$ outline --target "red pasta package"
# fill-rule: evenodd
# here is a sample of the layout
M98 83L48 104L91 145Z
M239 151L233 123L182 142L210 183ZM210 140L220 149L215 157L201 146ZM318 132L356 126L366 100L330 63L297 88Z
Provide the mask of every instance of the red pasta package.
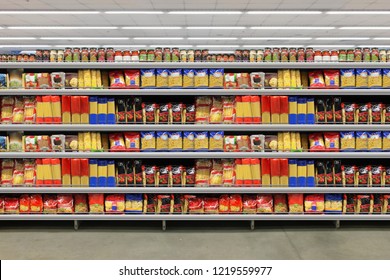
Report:
M120 213L124 212L125 208L125 195L123 194L112 194L107 196L105 200L105 210L106 212L115 213Z
M273 199L272 195L257 195L257 213L273 213Z
M30 197L30 209L31 213L42 213L43 211L43 202L42 195L40 194L32 194Z
M288 194L288 199L289 213L303 213L304 209L303 203L304 199L303 194Z
M57 213L57 203L58 205L57 196L55 195L51 195L48 194L44 195L43 201L44 213Z
M241 213L242 211L243 206L242 199L241 195L237 194L233 194L235 195L230 195L230 212L233 213Z
M198 196L189 196L188 199L188 211L190 214L193 213L204 213L204 202L202 198Z
M120 133L112 133L114 134L109 134L110 147L110 151L116 151L114 152L122 151L126 151L125 143L123 137L124 136Z
M30 211L30 196L28 194L24 194L20 196L19 203L19 207L20 213L29 213Z
M340 137L339 133L335 132L334 133L328 132L330 133L324 133L325 145L326 152L327 151L331 152L334 151L339 151L340 149Z
M230 211L230 199L229 195L221 195L219 199L219 213L229 213Z
M3 213L4 213L4 197L0 196L0 214Z
M122 71L111 71L109 72L110 84L110 88L125 88L126 86Z
M140 86L140 71L138 70L124 70L125 82L126 88L134 88L138 89Z
M216 197L206 197L203 199L204 203L204 213L213 214L218 214L219 210L219 199Z
M324 70L325 82L326 89L327 88L339 88L340 84L340 74L339 70Z
M89 205L90 213L103 213L104 211L104 194L88 194L88 201Z
M275 213L286 213L288 212L287 199L286 194L275 194L274 197L274 209Z
M317 151L315 152L324 151L325 151L325 144L321 133L313 133L309 135L310 149L311 152Z
M243 213L256 213L257 206L257 202L256 197L255 195L243 195Z
M310 88L325 88L325 83L324 78L322 72L323 71L310 71L309 74Z
M5 197L4 202L4 212L7 213L19 213L19 198L15 197Z
M75 209L75 213L86 213L88 212L87 195L85 194L76 194L74 195Z
M57 196L57 202L58 202L57 206L58 210L57 212L60 213L73 213L74 211L74 203L73 196L68 194L60 194L58 195Z

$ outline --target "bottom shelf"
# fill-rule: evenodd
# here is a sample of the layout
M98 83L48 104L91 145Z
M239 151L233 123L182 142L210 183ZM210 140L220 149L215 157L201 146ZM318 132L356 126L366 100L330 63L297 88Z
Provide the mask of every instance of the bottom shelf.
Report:
M136 221L138 220L147 221L214 221L218 220L223 221L257 221L261 220L266 221L281 221L292 220L301 221L305 220L312 221L348 221L370 220L375 221L386 220L390 220L390 215L382 214L317 214L271 214L267 215L263 214L210 214L197 214L179 215L161 214L157 215L127 214L84 214L76 215L72 214L68 215L64 214L58 214L54 215L48 214L33 214L29 215L9 214L0 215L0 220L6 220L10 221L15 220L32 220L30 221L47 220L57 221L64 220L85 221L89 220L104 221L110 220L115 221L125 220Z

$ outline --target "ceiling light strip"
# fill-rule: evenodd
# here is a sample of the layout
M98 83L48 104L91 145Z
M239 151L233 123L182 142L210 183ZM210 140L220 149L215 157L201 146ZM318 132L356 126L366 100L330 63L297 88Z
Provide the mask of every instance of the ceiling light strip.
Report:
M198 41L205 40L238 40L238 38L234 37L189 37L185 39L190 40L200 40Z
M37 38L33 37L0 37L0 40L37 40Z
M373 27L365 26L350 26L346 27L339 27L340 30L390 30L390 26L385 26L377 27L379 26Z
M130 14L137 15L154 14L164 14L164 12L162 11L106 11L103 13L108 14Z
M189 30L242 30L247 28L248 27L240 26L189 26L185 28Z
M118 27L112 26L8 26L7 29L18 30L80 30L97 30L114 29L118 29Z
M127 37L40 37L41 40L60 40L58 41L67 40L128 40L131 38Z
M261 14L268 15L312 15L321 14L324 12L320 11L293 11L295 10L287 11L273 11L275 10L269 11L265 10L263 11L247 11L246 14L253 15L257 15Z
M333 15L389 15L390 13L390 11L327 11L326 14Z
M297 30L331 30L336 28L334 27L316 26L253 26L249 28L255 30Z
M315 40L330 40L328 41L333 40L352 40L350 41L357 40L369 40L372 38L368 37L317 37L319 38L315 38Z
M262 40L267 41L267 40L271 41L276 40L310 40L313 38L309 37L244 37L240 39L243 40Z
M182 37L135 37L134 40L184 40L184 38Z
M121 27L121 29L130 30L165 30L178 30L183 28L179 26L123 26L125 27Z
M24 11L26 10L20 11L6 11L2 10L4 11L0 11L0 15L26 15L26 14L30 15L51 14L59 15L60 14L68 14L72 15L79 14L99 14L102 12L98 11L58 11L60 10L52 11L41 11L37 10L33 11Z
M173 15L236 15L243 14L243 12L241 11L213 11L207 10L205 11L169 11L168 14Z

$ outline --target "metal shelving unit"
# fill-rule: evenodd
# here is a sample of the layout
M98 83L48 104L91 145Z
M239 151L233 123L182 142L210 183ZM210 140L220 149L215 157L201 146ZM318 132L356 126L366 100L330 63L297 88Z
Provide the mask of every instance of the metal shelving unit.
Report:
M185 194L189 193L194 194L218 194L222 193L237 194L243 193L256 194L263 194L284 193L288 194L293 193L342 193L367 194L365 193L386 194L390 194L390 187L371 187L367 188L363 187L214 187L163 187L158 187L0 187L0 194L7 194L11 193L15 194L30 193L30 194L37 193L72 193L130 193L134 194L138 193L163 194L170 194L172 193Z
M257 63L243 62L193 62L195 63L187 62L112 62L36 62L4 62L0 64L0 68L9 68L44 69L74 69L78 68L89 69L129 69L152 68L205 68L247 69L317 69L331 69L354 68L390 68L390 63L370 62L371 63L360 62L306 62L261 62Z
M303 125L275 124L116 124L112 125L66 124L0 124L0 131L107 131L111 132L116 131L191 131L250 131L268 132L289 131L311 132L318 131L390 131L390 124L384 124L361 125L355 124L325 124Z
M318 96L327 96L331 95L352 96L358 95L365 96L378 96L390 94L390 89L363 89L359 88L353 89L211 89L187 89L183 88L167 89L150 88L148 89L0 89L0 96L13 95L17 96L32 95L77 95L100 96L114 95L115 96L126 96L130 95L137 96L149 95L162 96L179 96L220 95L266 95L275 96L283 95Z
M107 158L111 159L128 158L135 159L158 158L166 158L181 159L185 158L192 159L206 158L210 159L233 158L287 158L310 159L317 159L321 158L326 159L331 159L335 158L344 159L350 159L365 158L369 159L384 158L390 158L390 152L320 152L321 153L313 152L4 152L0 154L0 158L14 158L18 159L27 158Z

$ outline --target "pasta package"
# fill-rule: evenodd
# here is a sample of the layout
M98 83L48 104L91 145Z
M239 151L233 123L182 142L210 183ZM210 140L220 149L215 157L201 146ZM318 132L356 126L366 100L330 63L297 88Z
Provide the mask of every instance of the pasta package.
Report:
M367 88L368 86L368 73L367 69L356 69L356 87L359 88Z
M224 76L224 88L227 89L233 89L237 88L237 74L235 73L226 73Z
M380 69L368 69L368 87L371 88L377 88L382 87L382 70Z
M355 132L343 132L343 130L340 134L341 151L353 151L356 149L355 140Z
M124 136L120 133L112 133L114 134L109 134L110 147L110 151L124 151L126 150L125 143L123 137Z
M208 69L195 69L194 72L194 87L197 88L207 88L209 85Z
M209 135L209 150L214 151L223 151L224 149L224 133L223 131L219 131L217 132L210 132Z
M222 107L223 105L222 119L223 123L233 123L235 118L235 107L234 105L235 99L234 97L226 96L222 96Z
M156 69L156 87L159 88L167 88L169 85L168 79L169 75L169 73L168 69Z
M155 73L155 69L141 69L141 88L151 88L156 86L156 80Z
M222 123L222 119L223 109L222 99L219 97L213 97L212 100L212 105L210 111L210 123Z
M181 69L171 69L170 71L169 69L168 84L170 88L180 88L183 86L183 82L182 71Z
M356 134L356 139L355 143L356 143L355 147L357 151L367 151L368 149L368 133L363 131L357 131Z
M324 210L325 212L336 213L341 213L342 211L342 194L325 194L324 198L325 200L325 205Z
M210 108L212 101L210 97L206 96L196 97L196 105L195 103L196 109L195 118L195 122L198 123L204 124L205 123L209 123L210 115Z
M23 79L22 75L23 73L23 69L9 69L8 74L9 80L8 84L10 89L19 89L23 87Z
M197 151L207 151L209 147L209 142L208 137L209 133L207 132L195 132L194 145L194 150Z
M184 131L183 134L183 150L186 151L193 151L195 148L195 132L190 132Z
M310 149L310 151L324 151L325 149L325 145L322 134L320 133L313 133L309 135Z
M325 145L325 149L328 151L339 151L340 147L339 139L340 139L339 133L333 133L327 132L329 133L324 133Z
M196 186L205 185L209 185L210 176L211 168L212 164L210 160L202 159L196 161L195 168L196 172L195 173L195 184Z
M339 70L324 70L325 83L325 87L328 88L339 88L340 85L339 82L340 73Z
M312 71L308 74L309 76L310 88L324 88L326 87L324 79L322 72L323 71Z
M237 80L237 87L241 89L251 88L250 81L250 77L249 73L238 73L236 74Z
M140 136L138 132L126 132L124 133L125 141L125 147L127 151L137 151L137 153L140 149Z
M288 194L288 203L289 213L303 213L304 211L304 205L303 207L304 201L303 194Z
M368 132L368 151L373 152L377 152L382 150L382 132L378 131L379 132Z
M183 88L193 88L194 86L194 69L183 69Z
M143 209L143 203L142 194L126 194L125 197L125 212L128 213L142 213Z
M381 133L383 134L382 138L382 147L384 151L390 151L390 133L389 131L385 131Z
M164 131L157 131L156 134L156 150L159 151L168 151L169 147L168 137L169 138L168 132Z
M140 71L138 70L124 70L124 72L125 84L126 88L133 88L138 89L140 86Z
M168 147L170 151L180 151L183 149L182 140L182 132L169 132L168 135Z
M153 151L156 149L155 132L141 132L141 150L144 151Z
M384 69L382 70L383 74L382 79L383 79L382 83L383 88L389 88L390 86L390 69Z
M212 88L223 88L224 82L224 69L210 69L209 72L209 87Z
M126 85L125 82L122 71L111 71L109 72L110 84L110 88L125 88ZM84 87L85 85L85 80L84 82Z
M123 194L110 194L109 196L108 194L105 200L105 212L117 213L119 212L120 213L125 211L125 195Z
M304 204L305 208L305 212L314 213L322 213L325 209L324 198L324 194L312 194L310 195L306 195L305 198Z
M340 87L343 88L348 88L355 87L356 85L355 73L355 69L341 69L340 71L341 79L341 83Z

